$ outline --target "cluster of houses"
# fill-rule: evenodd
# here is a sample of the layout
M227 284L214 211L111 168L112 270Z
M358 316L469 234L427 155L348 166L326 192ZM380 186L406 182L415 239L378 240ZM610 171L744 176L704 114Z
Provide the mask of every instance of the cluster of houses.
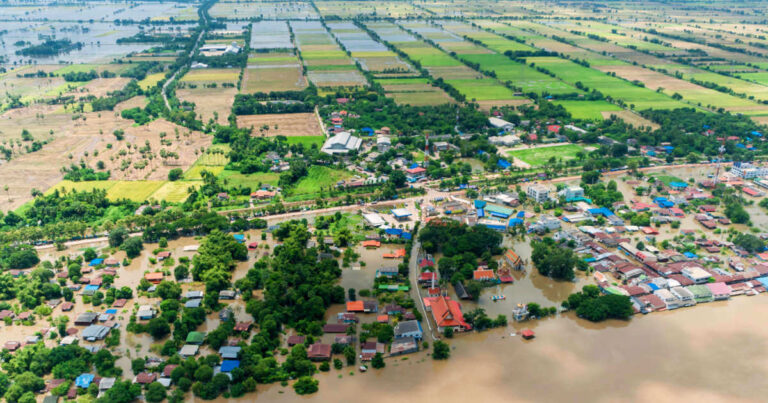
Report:
M394 340L388 345L375 341L360 342L360 359L364 362L370 361L378 353L391 356L413 353L419 351L419 344L423 337L422 326L413 313L396 304L388 304L381 310L377 300L356 300L347 302L346 311L337 314L336 323L326 323L323 327L324 334L332 334L334 338L333 344L345 346L354 345L357 341L355 337L348 334L348 330L360 321L360 315L375 315L375 322L393 324L394 334ZM315 361L330 361L333 351L332 344L324 343L318 341L310 345L307 350L308 359ZM287 346L292 346L305 343L305 336L297 335L287 337Z

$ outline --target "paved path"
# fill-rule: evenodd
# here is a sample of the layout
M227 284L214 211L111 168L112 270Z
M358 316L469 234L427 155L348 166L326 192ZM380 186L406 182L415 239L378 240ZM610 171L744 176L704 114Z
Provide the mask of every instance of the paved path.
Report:
M168 98L167 93L167 89L170 84L175 80L178 74L183 68L185 66L180 66L174 73L164 84L162 88L162 94L164 101L165 105L169 112L171 111L171 107ZM195 43L194 47L190 51L189 55L191 64L191 58L194 54L196 50L199 46L201 40L206 31L203 29L198 36ZM207 26L206 13L201 13L203 20L204 27L206 24Z

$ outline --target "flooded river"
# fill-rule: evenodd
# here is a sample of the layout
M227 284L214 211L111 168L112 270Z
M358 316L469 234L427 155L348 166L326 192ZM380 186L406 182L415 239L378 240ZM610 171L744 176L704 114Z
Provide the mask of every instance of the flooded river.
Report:
M218 400L232 402L250 401L281 402L307 401L326 402L359 402L364 395L365 402L450 402L595 401L600 402L631 401L678 402L682 396L693 401L763 401L768 389L768 327L754 320L768 315L768 307L763 296L738 298L727 302L712 303L691 308L637 317L630 322L609 322L595 325L566 315L538 322L529 322L524 325L535 329L537 338L528 342L510 335L514 327L457 336L451 341L452 355L448 361L434 361L422 352L404 359L388 359L386 369L350 376L350 369L319 374L320 388L318 393L308 397L297 396L290 387L275 385L260 385L256 395L243 399Z

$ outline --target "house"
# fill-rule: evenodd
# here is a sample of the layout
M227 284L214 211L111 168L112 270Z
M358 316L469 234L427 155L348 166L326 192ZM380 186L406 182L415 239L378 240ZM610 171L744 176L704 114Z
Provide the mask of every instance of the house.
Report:
M386 136L378 136L377 139L376 144L378 152L383 153L389 150L391 146L391 141L390 137Z
M150 273L146 273L144 277L147 281L154 284L158 284L162 281L164 276L162 272L152 272Z
M103 392L108 390L112 388L116 382L116 378L112 377L105 377L107 378L102 378L99 382L98 386L99 392Z
M195 62L190 65L190 69L203 69L208 68L208 65L203 63L197 62Z
M488 122L491 126L504 132L509 132L514 130L515 125L505 120L495 117L489 117Z
M190 344L185 344L179 351L179 355L184 358L196 356L199 350L199 346L198 345Z
M329 154L346 154L352 151L358 151L363 141L360 138L353 136L348 132L341 132L327 139L321 149L322 152Z
M745 179L751 179L761 177L768 176L768 167L758 166L754 165L750 163L740 162L735 162L732 167L730 173L740 178Z
M669 310L676 309L682 306L678 298L667 289L661 289L654 291L654 295L658 297L665 305L666 309Z
M707 283L712 276L710 273L700 267L696 266L690 267L684 267L681 272L682 275L691 280L695 284L702 284Z
M162 372L162 376L167 378L170 377L171 377L172 373L175 368L179 367L179 365L173 364L169 364L164 367Z
M706 286L711 290L712 294L714 300L725 300L730 298L731 294L731 289L728 285L723 282L718 282L714 283L707 283Z
M171 252L169 251L162 251L157 254L157 259L158 261L162 261L170 257L171 256Z
M252 322L251 321L247 321L245 322L237 322L233 330L236 332L245 332L249 331L252 326Z
M397 209L392 209L391 212L394 217L397 221L403 221L408 220L411 215L410 211L406 209L402 208L395 208Z
M241 347L237 346L223 346L218 350L219 356L220 354L223 359L237 359L239 354L241 350Z
M395 277L399 274L399 270L398 267L394 266L390 266L386 267L383 267L379 268L376 272L376 277Z
M109 333L111 329L106 326L100 325L90 325L84 329L82 333L82 337L87 341L93 342L99 340L103 340Z
M300 344L304 344L306 340L305 336L294 335L288 337L287 342L288 346L291 347Z
M459 303L445 296L431 297L424 298L425 305L431 313L436 324L439 332L443 332L444 329L451 328L455 331L459 331L471 330L472 326L465 322Z
M417 165L416 167L409 168L405 170L405 173L407 181L413 183L425 178L426 176L426 169Z
M390 352L390 356L395 356L405 354L415 353L419 350L418 345L418 340L414 338L410 337L405 337L396 339L391 343Z
M232 372L235 368L239 368L240 364L240 360L223 360L220 365L219 370L223 373L227 373Z
M674 296L678 298L683 306L692 306L696 304L696 301L692 292L685 288L681 287L674 287L669 290Z
M520 137L516 135L512 134L509 134L501 136L496 136L488 137L488 142L493 145L500 146L510 147L516 145L520 143Z
M564 188L558 192L558 196L565 198L566 201L572 200L578 198L582 198L585 196L584 189L579 186L569 186Z
M347 312L364 312L364 302L360 300L356 301L348 301L346 305L346 308Z
M704 303L713 301L714 299L713 295L710 289L705 285L692 285L685 288L692 294L697 304L698 303Z
M188 299L202 299L204 296L204 291L192 290L193 291L188 291L184 296Z
M96 375L85 373L84 373L80 375L75 379L75 385L80 388L87 389L94 380L95 376Z
M92 312L86 312L77 316L74 322L75 326L89 326L93 324L97 321L99 314Z
M205 339L205 334L201 332L194 331L189 333L186 339L186 343L191 344L198 345L202 345Z
M476 281L491 281L495 280L495 275L493 271L494 270L487 269L483 269L477 268L473 273L473 279Z
M21 343L17 341L9 341L5 343L4 342L3 348L8 350L12 352L17 350L17 349L21 347Z
M540 185L532 185L527 188L526 192L527 196L533 200L538 203L543 203L549 200L549 190L546 186Z
M149 372L140 372L134 379L134 383L142 384L143 385L147 385L151 383L156 381L157 377L157 373Z
M72 310L74 308L74 304L71 302L65 302L61 304L61 309L63 312L67 312ZM2 316L2 312L0 312L0 317Z
M268 190L260 189L250 194L250 198L256 200L266 200L274 198L277 194L277 192Z
M148 305L141 305L138 310L137 313L137 319L142 320L149 320L153 318L154 318L155 314L154 308L152 306Z
M402 321L397 324L394 329L394 334L395 338L413 338L421 340L423 336L423 331L420 322L416 320L410 320L406 321Z
M377 213L363 213L362 215L364 220L366 224L372 227L377 228L382 226L386 224L386 221Z
M331 345L329 344L315 343L311 345L307 351L307 356L310 360L315 361L326 361L330 360L331 356Z
M186 301L184 305L185 308L199 308L202 304L202 299L192 299L187 301Z
M236 296L236 292L233 290L223 290L219 292L219 299L226 300L234 300Z

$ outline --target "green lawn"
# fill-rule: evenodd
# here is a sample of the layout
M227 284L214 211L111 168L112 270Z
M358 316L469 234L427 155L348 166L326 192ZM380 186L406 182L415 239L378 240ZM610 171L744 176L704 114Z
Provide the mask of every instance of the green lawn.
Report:
M255 190L259 184L266 184L274 186L277 186L279 179L279 174L271 172L262 173L244 174L236 171L224 170L218 175L219 179L226 179L228 182L228 186L249 186Z
M659 181L663 182L664 184L668 186L672 182L679 182L686 183L686 181L685 181L680 178L674 176L668 175L651 175L654 177Z
M573 144L559 146L547 147L510 151L508 155L519 159L533 166L542 166L548 164L551 158L554 157L565 161L576 158L576 153L585 151L582 146Z
M338 181L349 178L353 176L350 172L321 166L313 166L309 168L308 175L300 180L292 189L292 194L296 195L303 194L310 194L319 193L322 189L326 189L334 187Z
M325 138L324 136L290 136L286 137L288 145L299 144L303 144L305 148L310 148L312 144L316 144L320 148L324 142Z

